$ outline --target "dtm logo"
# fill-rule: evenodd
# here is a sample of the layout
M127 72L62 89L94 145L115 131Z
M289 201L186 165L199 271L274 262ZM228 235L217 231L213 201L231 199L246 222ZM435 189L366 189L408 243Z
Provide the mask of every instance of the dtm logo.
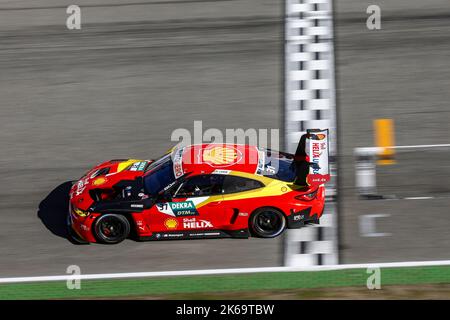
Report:
M211 222L204 220L196 220L195 218L187 219L187 218L183 220L183 227L186 229L199 229L212 228L213 226Z
M156 204L158 211L165 214L176 217L189 216L193 216L198 215L198 213L194 204L192 201L184 201L182 202L176 202L160 203Z

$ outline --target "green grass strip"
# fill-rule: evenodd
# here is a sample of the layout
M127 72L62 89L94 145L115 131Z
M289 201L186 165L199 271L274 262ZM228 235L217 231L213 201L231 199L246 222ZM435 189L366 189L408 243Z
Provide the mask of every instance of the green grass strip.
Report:
M219 275L195 276L183 276L131 279L97 280L81 280L81 290L68 290L65 281L6 284L0 284L0 299L60 299L83 298L109 298L141 296L153 296L170 294L247 291L258 290L298 289L343 287L365 287L370 274L366 273L366 269L350 269L332 271L259 273L247 274ZM433 266L431 267L417 267L385 268L381 269L381 285L406 285L450 283L450 266Z

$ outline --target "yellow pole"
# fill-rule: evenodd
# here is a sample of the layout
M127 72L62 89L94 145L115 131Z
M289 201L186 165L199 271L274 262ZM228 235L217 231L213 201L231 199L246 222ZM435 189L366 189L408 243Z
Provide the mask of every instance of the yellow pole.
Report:
M383 148L381 152L378 155L378 159L377 163L380 165L391 165L396 163L394 158L395 154L395 150L387 147L395 146L394 125L394 121L391 119L374 119L375 139L375 143L376 147Z

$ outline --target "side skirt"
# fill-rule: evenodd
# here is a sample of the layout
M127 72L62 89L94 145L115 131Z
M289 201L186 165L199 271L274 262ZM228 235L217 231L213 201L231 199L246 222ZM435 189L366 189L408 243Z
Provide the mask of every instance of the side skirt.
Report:
M202 239L233 238L248 238L249 234L248 229L243 229L239 230L226 230L228 231L221 230L217 230L181 231L159 232L154 232L151 236L141 237L138 238L138 241L164 240L170 240L193 239Z

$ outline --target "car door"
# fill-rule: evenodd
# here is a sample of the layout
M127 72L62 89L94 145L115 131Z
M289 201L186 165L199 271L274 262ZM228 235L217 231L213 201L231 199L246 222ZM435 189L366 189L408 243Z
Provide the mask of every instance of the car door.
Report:
M241 228L246 228L248 224L247 221L252 211L256 208L264 205L257 196L264 186L264 184L259 181L253 179L231 175L226 175L224 179L222 188L223 202L222 207L224 212L223 214L223 218L229 225L230 229Z
M215 230L220 229L224 222L223 215L224 210L222 206L222 193L223 175L197 175L187 179L177 187L174 191L170 200L160 202L155 205L155 213L152 217L152 231L164 232L171 231Z

